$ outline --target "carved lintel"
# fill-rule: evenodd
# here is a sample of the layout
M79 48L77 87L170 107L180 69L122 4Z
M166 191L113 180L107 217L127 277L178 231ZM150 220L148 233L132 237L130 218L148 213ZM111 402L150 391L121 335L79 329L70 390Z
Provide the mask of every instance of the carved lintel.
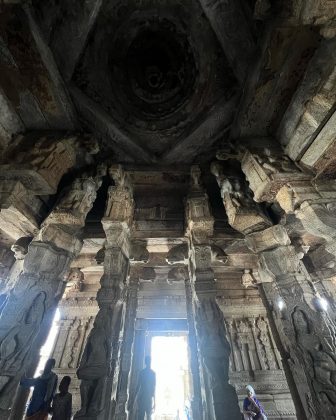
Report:
M290 245L290 240L287 233L285 228L280 225L275 225L263 231L251 234L246 237L246 243L249 248L254 252L258 253L265 250L275 248L281 245Z

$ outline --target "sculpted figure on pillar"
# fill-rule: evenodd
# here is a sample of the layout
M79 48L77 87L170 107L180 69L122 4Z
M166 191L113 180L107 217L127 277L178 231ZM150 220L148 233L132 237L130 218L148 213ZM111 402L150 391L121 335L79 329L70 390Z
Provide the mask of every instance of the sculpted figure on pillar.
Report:
M280 149L275 147L262 149L253 151L243 147L238 150L236 154L230 154L218 152L216 157L220 160L225 160L229 158L233 158L240 161L242 170L245 175L254 194L254 200L257 202L274 202L275 197L280 188L288 182L294 180L308 180L311 176L302 172Z
M72 268L69 273L67 279L67 286L68 290L80 292L83 291L84 285L84 273L78 268Z
M243 181L237 178L230 179L224 175L222 165L218 162L213 162L211 165L211 172L215 177L220 188L224 206L229 220L229 224L235 229L243 234L247 234L254 231L264 229L270 226L271 224L268 218L257 204L253 200L252 195L247 186L243 187Z
M49 311L56 305L64 290L64 279L70 263L80 250L82 245L79 234L85 218L92 205L95 194L92 194L92 182L88 176L88 183L80 181L83 195L90 191L90 205L86 202L85 206L81 207L81 223L76 219L60 216L59 203L44 222L41 229L30 244L24 260L23 269L3 309L0 319L0 364L1 368L0 385L0 413L5 419L12 402L16 387L23 373L24 369L28 367L32 356L30 352L41 325ZM61 196L66 197L73 194L71 186L67 193ZM73 183L74 190L78 191L78 180ZM99 184L95 183L95 189L99 188Z

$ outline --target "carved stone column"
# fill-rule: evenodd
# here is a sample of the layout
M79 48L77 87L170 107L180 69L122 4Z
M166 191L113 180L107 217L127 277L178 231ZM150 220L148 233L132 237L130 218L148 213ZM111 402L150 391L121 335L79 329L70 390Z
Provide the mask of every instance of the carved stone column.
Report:
M230 347L228 340L223 315L216 301L216 295L214 274L211 265L212 252L209 243L209 238L213 233L214 220L211 214L207 195L201 186L200 181L201 174L199 168L194 166L191 170L191 188L186 202L187 234L189 238L190 270L193 288L195 317L199 350L210 379L212 400L215 418L219 420L232 419L240 419L240 413L236 392L229 382L229 369Z
M135 327L137 304L139 282L137 278L131 278L128 290L127 304L125 319L124 332L122 342L120 368L116 401L115 420L126 420L128 417L128 412L132 410L132 407L128 408L127 405L129 394L129 384L132 361L135 331Z
M134 206L131 188L126 175L120 166L110 167L110 174L117 185L109 188L105 216L102 220L103 227L106 235L106 241L104 263L104 274L101 279L101 287L97 295L99 310L92 329L87 341L77 374L81 382L80 388L81 394L81 409L75 414L75 419L103 419L113 415L113 407L111 403L115 396L113 386L116 381L118 370L117 362L119 354L119 342L124 316L124 286L127 282L129 266L130 238L130 227L133 216Z
M336 416L336 383L334 379L336 372L336 362L335 357L336 345L335 341L336 325L326 312L319 310L317 298L312 284L307 277L307 273L294 248L290 244L290 240L284 227L278 225L250 235L247 239L249 247L260 255L260 272L261 278L268 278L274 282L273 294L268 295L274 308L278 307L280 298L281 305L277 312L276 324L283 345L287 353L294 380L298 389L307 418L316 418L329 419Z
M23 269L3 309L0 319L0 412L3 419L7 418L18 383L25 369L30 365L34 341L49 309L55 306L59 300L63 291L63 281L71 261L78 253L82 245L79 235L81 229L84 225L85 217L91 208L96 197L96 191L100 185L100 180L87 177L75 181L69 188L62 193L54 209L43 223L40 230L31 243L24 261Z

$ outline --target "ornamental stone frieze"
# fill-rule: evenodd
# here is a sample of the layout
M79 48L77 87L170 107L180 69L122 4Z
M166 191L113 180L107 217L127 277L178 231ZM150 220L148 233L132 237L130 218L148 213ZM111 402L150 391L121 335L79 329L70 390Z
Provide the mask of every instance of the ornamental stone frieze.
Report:
M91 208L96 197L95 191L100 187L100 179L94 179L88 176L74 182L61 197L55 208L55 214L51 213L43 223L41 229L35 236L30 244L24 260L23 269L16 281L15 285L2 311L0 319L0 364L1 368L0 389L0 412L3 419L7 418L18 383L24 371L29 365L32 356L31 351L34 341L45 318L57 304L63 294L65 277L71 261L80 251L82 244L79 234L87 214ZM67 208L71 213L73 204L75 217L64 218L59 209ZM79 196L81 200L73 199ZM91 190L94 184L95 190Z

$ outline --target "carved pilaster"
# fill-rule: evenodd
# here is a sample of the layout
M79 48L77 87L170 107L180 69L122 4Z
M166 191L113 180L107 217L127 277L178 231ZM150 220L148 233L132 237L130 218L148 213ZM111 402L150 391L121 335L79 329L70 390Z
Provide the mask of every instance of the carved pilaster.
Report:
M3 419L7 418L7 413L11 406L15 390L24 370L29 366L34 341L47 314L57 303L61 297L64 289L64 278L71 261L80 250L82 243L78 237L80 230L84 224L84 220L91 207L96 196L95 191L101 184L89 177L84 180L75 181L73 189L69 189L61 198L55 208L44 222L41 229L30 244L24 260L23 268L9 297L3 309L0 319L0 365L1 369L0 384L0 411ZM73 205L75 217L71 218L58 217L58 210L65 202L70 213ZM87 198L79 203L74 200L70 202L69 197L77 196L79 192L78 183L82 186L80 196Z
M201 186L200 177L200 171L198 167L191 167L191 188L186 202L187 234L189 238L189 246L190 262L189 266L195 300L194 307L197 334L200 352L211 383L211 392L212 400L207 403L213 405L215 418L220 420L239 418L240 414L237 397L233 388L228 382L230 350L230 346L226 336L226 332L223 315L216 302L215 283L214 274L211 267L212 253L209 238L213 232L214 219L211 214L207 195Z
M75 419L104 419L108 416L113 414L113 408L111 403L115 396L118 373L118 362L120 351L120 340L124 319L124 303L125 297L124 286L127 282L129 266L130 242L130 225L132 220L134 207L132 192L127 176L120 166L116 165L110 168L110 174L113 178L116 185L109 188L105 216L102 221L107 241L104 256L104 274L101 279L101 287L97 295L99 310L86 344L77 374L81 382L80 386L81 396L81 409L75 414Z

